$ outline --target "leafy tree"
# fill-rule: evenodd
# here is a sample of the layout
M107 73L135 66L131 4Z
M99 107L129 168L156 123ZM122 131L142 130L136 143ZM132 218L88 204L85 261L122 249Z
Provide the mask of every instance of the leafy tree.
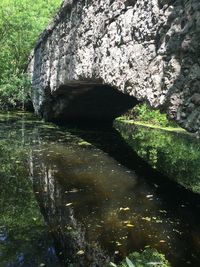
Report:
M30 90L30 83L28 84L27 78L23 73L26 67L28 57L39 35L52 18L57 10L61 3L61 0L37 0L33 1L27 0L1 0L0 5L0 44L1 48L0 53L0 99L1 109L9 108L23 107L26 99L28 100L28 90Z

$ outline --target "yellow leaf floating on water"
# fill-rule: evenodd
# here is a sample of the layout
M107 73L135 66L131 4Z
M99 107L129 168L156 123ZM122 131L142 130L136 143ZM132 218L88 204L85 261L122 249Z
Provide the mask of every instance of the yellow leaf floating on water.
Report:
M147 222L151 221L151 218L150 217L142 217L142 220L149 221Z
M134 227L134 225L129 223L130 224L128 224L125 226L132 228L130 227Z
M73 205L73 203L67 203L65 206L67 207Z
M126 224L129 224L130 222L130 220L125 221L122 223Z
M83 255L85 252L83 250L79 250L77 253L77 255Z
M153 195L146 195L146 198L153 198Z
M128 207L124 208L122 207L121 206L120 211L129 211L131 209Z
M81 146L91 146L91 143L89 143L86 141L81 141L83 142L79 142L78 145Z
M164 240L160 240L159 243L166 243L166 241Z

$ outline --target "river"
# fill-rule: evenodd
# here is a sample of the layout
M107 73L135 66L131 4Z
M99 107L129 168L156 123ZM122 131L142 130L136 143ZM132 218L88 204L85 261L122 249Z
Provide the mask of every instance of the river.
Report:
M178 133L174 134L138 126L128 126L118 122L114 128L106 127L66 126L59 126L42 122L29 113L0 113L0 184L1 188L0 201L0 267L29 267L43 266L50 267L75 266L79 267L105 266L110 262L117 263L133 251L139 251L148 248L155 248L167 258L173 267L200 266L200 169L199 164L200 152L199 141L189 135Z

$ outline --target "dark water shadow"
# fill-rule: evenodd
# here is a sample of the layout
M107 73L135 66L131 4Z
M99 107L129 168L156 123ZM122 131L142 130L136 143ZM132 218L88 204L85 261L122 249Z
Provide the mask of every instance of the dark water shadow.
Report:
M75 131L71 129L71 133L80 137L107 153L121 164L126 167L135 172L137 176L151 187L158 198L161 199L162 203L169 215L176 219L180 219L183 224L185 224L185 227L191 230L191 234L187 235L188 240L188 247L190 249L182 253L182 258L191 258L191 252L197 249L196 245L199 243L198 234L200 222L200 196L186 189L158 171L154 169L134 152L132 148L128 145L117 130L109 125L110 126L103 127L103 125L97 125L92 128L85 125L79 125ZM182 264L181 266L188 266L189 263L183 261L177 265ZM101 134L96 130L101 128Z
M195 212L195 217L197 216L200 220L200 215L196 212L200 210L200 195L189 191L182 186L173 181L166 176L160 172L154 169L131 148L122 137L119 132L110 124L101 124L91 126L91 125L84 124L76 126L76 130L72 129L75 125L73 123L73 127L69 127L68 131L82 138L105 152L115 159L124 166L134 171L140 178L145 180L145 182L155 188L157 194L161 196L165 202L166 206L174 206L174 214L176 214L177 210L180 210L180 205L184 203L188 203L188 210L191 210L191 213ZM101 132L101 136L99 136L99 129Z

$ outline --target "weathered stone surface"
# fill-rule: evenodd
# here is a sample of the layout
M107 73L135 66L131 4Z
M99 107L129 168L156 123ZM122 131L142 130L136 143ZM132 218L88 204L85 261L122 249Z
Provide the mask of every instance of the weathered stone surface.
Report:
M37 113L44 113L44 108L47 117L55 117L56 112L61 116L68 111L66 107L71 100L76 98L85 91L92 90L98 85L103 84L135 98L140 101L144 101L168 114L170 118L176 120L182 127L194 132L200 132L200 0L85 0L68 0L63 2L62 7L53 22L42 34L35 48L33 56L29 64L29 71L32 75L33 89L33 103ZM62 109L57 101L57 97L60 93L63 105ZM110 104L110 109L119 101ZM47 98L45 91L50 92ZM46 110L47 103L51 103ZM104 101L99 97L99 101Z

